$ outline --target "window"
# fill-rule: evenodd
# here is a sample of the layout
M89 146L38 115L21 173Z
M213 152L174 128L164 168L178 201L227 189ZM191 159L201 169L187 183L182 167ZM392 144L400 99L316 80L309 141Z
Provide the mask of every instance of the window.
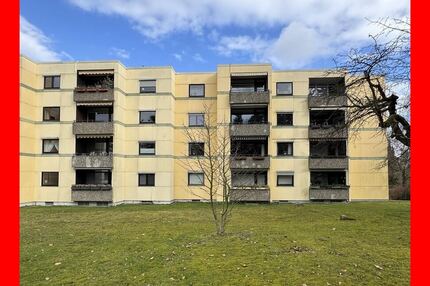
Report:
M294 186L294 174L292 173L279 173L277 176L277 186Z
M277 125L280 126L292 126L293 124L293 114L291 113L277 113Z
M278 142L277 145L278 152L277 155L280 156L292 156L293 154L293 142Z
M140 111L140 123L143 124L151 124L155 123L156 117L156 112L154 111Z
M57 172L42 172L42 180L41 185L44 186L58 186L59 182L59 173Z
M205 95L205 85L203 84L190 84L189 87L189 97L204 97Z
M192 127L200 126L204 126L204 114L200 113L201 114L191 114L190 112L189 117L189 126Z
M60 107L43 107L43 121L60 121Z
M139 142L139 154L142 155L154 155L155 153L155 142Z
M204 185L204 174L202 173L188 173L188 185L191 186L199 186Z
M143 174L139 174L139 183L138 181L139 186L155 186L155 174L151 173L147 173Z
M140 93L155 93L156 91L156 80L141 80L140 83Z
M59 153L59 139L42 139L43 144L42 153L47 154L51 153L51 154L55 153Z
M204 143L189 143L189 156L204 156Z
M59 89L60 87L60 76L44 76L44 89Z
M291 82L278 82L276 86L277 94L278 95L292 95L293 93L293 83Z

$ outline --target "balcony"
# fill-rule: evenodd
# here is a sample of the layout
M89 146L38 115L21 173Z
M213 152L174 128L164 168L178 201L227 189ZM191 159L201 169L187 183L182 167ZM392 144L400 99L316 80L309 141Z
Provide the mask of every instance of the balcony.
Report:
M243 91L231 90L230 93L230 104L234 105L235 104L268 104L269 102L269 98L270 92L269 90L257 91Z
M309 130L309 139L325 139L329 138L336 139L347 139L348 135L347 128L339 126L328 126L321 128L316 128L311 126Z
M347 97L343 95L338 95L340 96L310 96L308 102L309 109L310 108L325 107L334 106L339 107L343 106L347 106Z
M309 199L312 200L318 200L322 201L326 200L341 201L348 201L349 199L349 186L345 185L340 185L338 186L311 186L309 190Z
M348 158L346 157L325 157L321 158L315 157L310 157L309 160L309 169L348 169Z
M269 123L256 123L252 124L231 124L230 127L230 136L234 137L245 136L269 136L270 131L270 127Z
M266 186L257 186L253 187L251 186L249 187L245 187L233 188L231 191L230 198L232 201L241 202L270 202L270 192L268 187Z
M88 154L82 154L74 155L72 159L72 166L75 168L81 169L90 168L98 168L111 169L113 166L113 157L111 153L90 153Z
M72 186L72 201L81 202L111 202L113 197L112 192L112 186L105 184L77 184Z
M107 87L78 87L74 89L74 101L78 103L83 103L106 102L106 103L114 101L114 97L113 88Z
M231 159L230 169L269 169L270 163L270 158L267 156L242 156L238 155Z
M112 121L104 122L96 122L80 121L78 122L74 122L73 125L73 134L78 135L112 135L114 130L113 122Z

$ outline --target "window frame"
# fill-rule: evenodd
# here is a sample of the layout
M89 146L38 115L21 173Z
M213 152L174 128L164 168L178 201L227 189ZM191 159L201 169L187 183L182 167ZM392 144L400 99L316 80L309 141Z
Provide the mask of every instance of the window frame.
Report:
M43 138L42 141L42 154L59 154L59 138ZM48 140L53 141L51 140L56 140L58 143L58 147L57 152L45 152L45 148L44 148L46 140L47 142Z
M139 111L139 124L156 124L156 110L141 110L143 111ZM153 122L142 122L141 119L141 113L145 113L143 112L152 112L154 113L154 117L155 117Z
M204 156L205 145L204 142L189 142L188 145L188 156L191 157L200 157ZM204 153L201 155L192 155L191 152L191 145L193 144L203 144L203 148L198 147L200 148L198 149Z
M188 186L204 186L205 178L204 173L202 172L188 172ZM202 175L203 180L202 180L200 184L190 184L190 179L191 175Z
M143 80L139 80L139 92L140 94L151 93L156 93L157 91L157 81L154 79L145 79ZM154 87L154 91L142 91L142 88L141 83L144 82L148 82L150 81L154 81L155 83Z
M204 113L188 113L188 126L191 127L203 127L205 123L205 118ZM203 118L203 124L201 125L195 124L195 125L190 124L190 116L192 116L193 115L201 115Z
M294 117L293 112L278 112L276 113L276 117L277 123L276 121L276 126L294 126ZM279 124L279 118L278 116L282 114L290 114L291 116L291 124Z
M139 141L138 144L138 148L139 148L138 152L140 156L148 156L155 155L156 153L156 141ZM154 152L152 153L141 153L141 144L144 143L142 144L147 143L153 143L154 145Z
M58 106L45 106L47 107L43 107L42 112L42 121L47 122L59 122L61 117L61 108ZM58 109L58 120L46 120L45 117L45 110L47 110L48 109Z
M59 185L59 172L53 171L42 171L41 174L41 186L44 187L58 187ZM53 184L46 184L45 186L44 181L44 174L57 174L57 178L55 183Z
M45 75L44 78L44 89L60 89L61 87L61 75ZM54 86L54 78L57 77L59 78L59 83L58 87ZM46 80L47 78L51 78L51 84L52 86L50 87L46 85Z
M294 156L294 142L292 141L289 141L285 142L277 142L277 156L280 157L290 157ZM292 148L291 146L291 155L284 155L279 153L279 144L291 144Z
M294 187L294 173L290 174L277 174L277 186L284 187ZM279 179L280 176L291 176L292 178L292 183L290 184L280 184Z
M194 98L198 98L205 97L205 84L189 84L189 97ZM191 95L191 87L193 87L194 86L203 86L203 95L199 95L197 96L195 95Z
M294 91L294 87L293 82L277 82L276 85L276 95L281 96L292 96ZM278 93L278 85L280 85L281 84L291 84L291 93Z
M138 186L141 187L154 187L155 185L155 173L138 173ZM142 175L146 175L144 176L152 175L153 177L153 185L147 185L149 184L144 185L140 183L140 176Z

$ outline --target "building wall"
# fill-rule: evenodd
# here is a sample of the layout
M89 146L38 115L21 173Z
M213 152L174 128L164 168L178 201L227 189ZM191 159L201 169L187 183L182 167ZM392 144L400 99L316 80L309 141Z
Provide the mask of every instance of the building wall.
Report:
M76 105L73 99L73 90L77 85L77 70L114 69L114 130L112 183L114 203L149 201L160 203L169 203L176 200L204 199L205 195L200 188L187 186L187 172L183 162L193 164L192 158L188 158L188 141L184 131L188 123L188 113L201 113L209 109L215 125L224 126L230 122L230 106L229 102L230 74L241 72L267 72L270 92L268 119L271 125L268 143L268 153L271 159L268 180L271 201L305 201L309 199L310 172L308 163L309 151L308 129L309 125L308 90L310 77L324 77L324 71L273 71L271 65L264 64L242 65L219 65L216 72L202 73L177 73L170 67L127 68L118 62L36 63L21 56L20 117L20 171L21 175L20 198L22 204L29 204L49 202L71 204L71 185L75 183L75 171L72 165L72 158L75 151L75 137L72 132L73 123L76 118ZM375 122L369 122L363 126L350 130L347 149L349 160L348 180L351 200L365 200L388 199L388 167L381 167L387 155L387 144L385 136L376 126ZM42 122L42 110L43 106L61 106L60 122ZM59 187L41 187L41 171L59 171ZM42 154L42 138L60 138L59 154ZM294 187L276 187L276 174L285 171L294 172ZM61 75L61 88L57 90L43 90L43 75ZM276 143L282 141L292 141L294 145L294 157L278 157ZM156 155L139 156L138 141L156 141ZM139 94L139 80L156 79L156 94ZM276 126L276 112L293 112L294 126ZM276 82L293 82L293 96L276 96ZM155 187L138 187L138 173L155 173ZM205 98L189 98L188 84L205 84ZM156 110L156 124L139 124L139 111Z

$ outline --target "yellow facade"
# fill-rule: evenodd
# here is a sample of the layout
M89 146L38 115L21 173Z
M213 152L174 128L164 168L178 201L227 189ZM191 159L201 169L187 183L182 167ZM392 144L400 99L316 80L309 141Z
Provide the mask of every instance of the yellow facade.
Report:
M76 181L76 171L72 164L72 159L75 153L75 136L72 131L77 106L73 96L77 83L77 71L88 70L114 70L113 134L112 204L149 202L162 203L200 199L205 195L196 187L187 186L188 173L179 161L188 155L188 143L183 131L188 122L188 113L203 113L205 105L209 106L218 123L230 123L230 78L232 73L266 73L269 91L268 118L270 125L267 150L271 162L267 174L267 184L270 190L270 201L308 201L310 182L309 157L309 109L308 105L309 77L324 77L325 71L276 71L268 64L228 65L218 65L216 72L200 73L176 73L172 67L153 67L127 68L117 61L95 62L37 63L25 57L20 58L20 203L24 205L52 203L70 205L77 203L72 200L71 187ZM347 147L348 164L347 179L350 200L388 200L388 169L380 166L387 156L387 142L384 134L373 123L349 132ZM283 141L293 141L294 155L287 158L276 156L276 144ZM59 138L59 154L42 154L42 139ZM60 120L55 122L43 121L43 107L60 106ZM294 116L294 126L279 126L275 125L277 112L292 112ZM42 172L59 172L58 187L41 186ZM139 156L139 141L156 141L156 155ZM276 82L293 82L293 96L276 96ZM276 186L278 172L294 172L294 186ZM155 173L155 187L138 187L138 173ZM156 93L140 94L139 89L139 80L156 80ZM60 89L44 90L44 76L60 75ZM156 124L139 124L139 111L156 111ZM205 96L196 98L189 97L189 84L205 84Z

